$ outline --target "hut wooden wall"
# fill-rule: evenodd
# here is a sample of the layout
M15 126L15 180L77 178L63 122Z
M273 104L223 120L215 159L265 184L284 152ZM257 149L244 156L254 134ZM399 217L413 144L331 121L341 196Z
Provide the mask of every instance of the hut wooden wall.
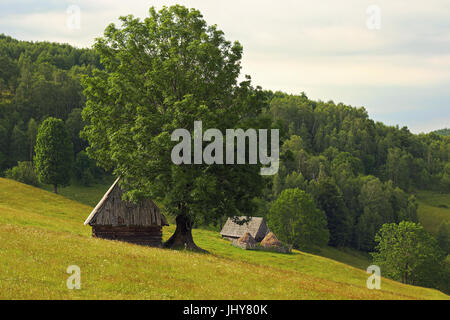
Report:
M92 226L92 233L93 237L103 238L103 239L124 241L130 243L148 246L157 247L162 247L162 227L158 226L143 227L139 226Z

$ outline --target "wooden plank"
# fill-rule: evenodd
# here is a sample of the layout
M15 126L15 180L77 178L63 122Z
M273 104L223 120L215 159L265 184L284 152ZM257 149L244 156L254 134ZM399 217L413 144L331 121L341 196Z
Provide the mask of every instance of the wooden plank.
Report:
M162 234L161 227L138 227L134 226L130 227L126 226L119 226L115 227L105 226L93 226L93 237L95 237L110 240L115 240L127 242L142 245L149 246L162 247Z

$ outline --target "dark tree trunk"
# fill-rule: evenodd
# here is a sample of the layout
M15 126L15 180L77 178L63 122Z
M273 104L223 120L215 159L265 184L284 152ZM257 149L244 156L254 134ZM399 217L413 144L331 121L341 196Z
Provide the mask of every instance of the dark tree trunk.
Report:
M405 266L405 270L403 276L402 282L405 284L409 283L408 282L408 271L407 273L408 267L408 263L406 263Z
M57 194L58 193L57 190L57 184L54 184L54 193Z
M205 250L200 248L194 243L192 235L192 221L187 215L181 214L176 217L176 229L174 233L168 241L164 245L165 248L178 249L185 249L202 252L208 252Z

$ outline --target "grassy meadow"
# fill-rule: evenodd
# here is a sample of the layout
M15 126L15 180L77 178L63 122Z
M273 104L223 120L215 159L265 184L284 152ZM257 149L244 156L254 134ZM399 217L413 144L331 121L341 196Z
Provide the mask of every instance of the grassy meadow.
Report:
M211 253L206 254L150 248L119 242L91 238L91 229L82 224L93 207L48 192L10 180L0 178L0 299L449 299L446 295L436 290L406 285L382 278L381 290L370 290L366 288L367 273L359 268L367 267L369 260L359 253L349 250L341 251L326 247L320 254L331 258L296 251L292 255L258 251L246 251L232 246L216 232L204 230L194 230L194 238L197 244ZM78 265L81 269L81 290L67 290L66 283L68 276L66 270L69 265ZM173 225L164 228L164 239L168 238L175 229Z
M436 193L428 191L421 191L416 194L418 200L419 206L418 210L419 220L426 230L433 233L437 233L440 225L444 220L450 221L450 194L445 194Z
M58 194L59 194L67 198L90 206L94 207L102 197L114 181L115 179L111 176L105 176L102 181L92 185L88 186L81 185L74 180L69 186L63 187L58 187ZM50 185L41 185L41 188L50 192L53 192L53 187Z

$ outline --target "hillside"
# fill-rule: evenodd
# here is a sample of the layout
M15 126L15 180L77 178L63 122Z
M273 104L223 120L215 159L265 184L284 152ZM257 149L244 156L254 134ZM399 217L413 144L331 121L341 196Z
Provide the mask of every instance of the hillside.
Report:
M0 179L0 299L199 299L449 299L446 295L435 290L405 285L383 278L380 291L366 289L367 274L362 270L325 258L297 251L290 255L261 252L248 252L233 247L213 231L195 230L194 237L200 246L210 251L208 255L143 247L116 242L90 238L90 228L82 225L91 208L63 197L7 179ZM68 276L65 269L70 265L77 265L81 268L82 290L67 290L65 283ZM165 239L174 231L174 225L164 229Z
M419 205L418 212L419 220L426 230L435 234L438 232L439 227L444 220L450 222L450 198L449 194L443 194L435 193L428 191L421 191L416 194L418 201Z

